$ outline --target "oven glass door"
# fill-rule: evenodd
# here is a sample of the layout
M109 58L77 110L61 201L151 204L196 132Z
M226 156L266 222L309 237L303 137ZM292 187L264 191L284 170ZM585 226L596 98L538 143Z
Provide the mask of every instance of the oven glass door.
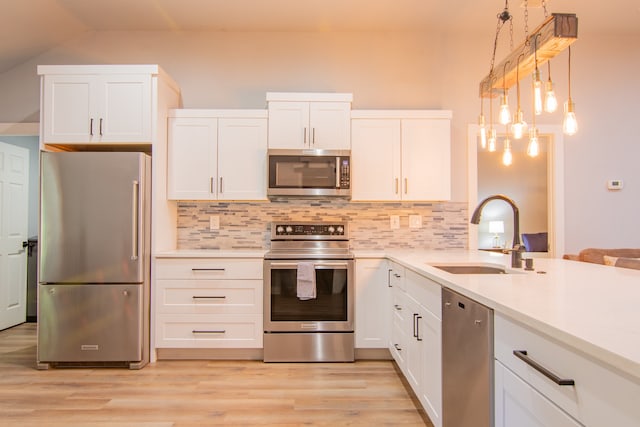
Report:
M307 329L316 330L353 330L353 260L333 260L331 261L305 261L314 263L315 273L316 297L312 299L302 300L297 297L297 273L298 263L294 261L267 261L267 277L265 293L265 331L298 331Z
M271 155L269 158L269 188L292 189L332 189L339 188L339 177L337 173L337 158L334 156L302 156L280 155Z

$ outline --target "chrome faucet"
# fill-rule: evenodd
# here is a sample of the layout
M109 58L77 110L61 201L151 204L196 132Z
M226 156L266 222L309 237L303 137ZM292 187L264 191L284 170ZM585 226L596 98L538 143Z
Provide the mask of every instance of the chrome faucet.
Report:
M470 222L474 224L479 224L480 222L481 214L484 207L487 203L493 200L502 200L508 203L513 208L514 234L512 246L512 249L504 252L511 252L511 262L512 268L522 268L522 254L524 251L524 246L520 244L519 231L519 210L514 201L506 196L498 194L486 198L478 205L474 211Z

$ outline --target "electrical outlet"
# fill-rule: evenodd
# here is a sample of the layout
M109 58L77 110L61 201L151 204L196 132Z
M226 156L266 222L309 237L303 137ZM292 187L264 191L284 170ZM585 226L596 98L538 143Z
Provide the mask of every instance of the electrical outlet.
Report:
M397 215L391 215L390 218L390 228L393 229L399 229L400 227L400 217Z
M218 216L210 216L210 221L209 228L211 231L218 230L219 230L220 226L220 217Z
M422 216L420 215L409 215L409 228L422 228Z

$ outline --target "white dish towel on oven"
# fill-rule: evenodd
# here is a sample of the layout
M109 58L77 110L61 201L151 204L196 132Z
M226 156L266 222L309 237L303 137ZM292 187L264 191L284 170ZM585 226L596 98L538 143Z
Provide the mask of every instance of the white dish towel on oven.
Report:
M308 300L316 298L315 267L314 262L299 262L297 269L297 297L301 300Z

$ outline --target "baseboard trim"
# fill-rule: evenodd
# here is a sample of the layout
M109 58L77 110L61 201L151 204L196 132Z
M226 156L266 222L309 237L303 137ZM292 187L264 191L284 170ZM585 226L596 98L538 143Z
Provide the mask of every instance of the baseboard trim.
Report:
M225 349L203 348L156 348L157 360L263 360L263 349ZM384 348L355 348L355 360L392 360L392 356L388 349Z

